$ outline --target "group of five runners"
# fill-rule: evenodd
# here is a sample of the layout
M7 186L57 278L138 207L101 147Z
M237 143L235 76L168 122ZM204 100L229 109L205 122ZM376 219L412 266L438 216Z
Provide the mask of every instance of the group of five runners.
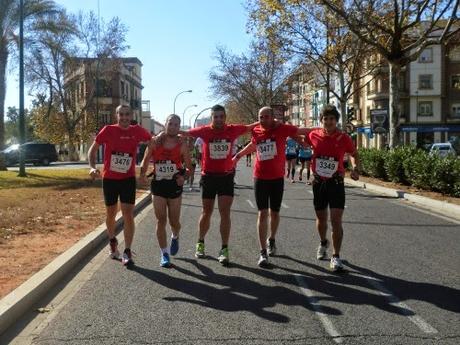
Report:
M312 161L314 204L316 215L316 225L320 240L316 259L326 259L329 243L327 239L328 207L330 211L333 254L329 265L334 272L343 268L340 258L340 250L343 236L342 217L345 205L345 198L343 157L348 152L352 168L351 177L358 180L358 155L350 137L336 127L340 115L334 106L326 106L321 113L322 128L313 129L296 127L276 120L271 107L260 108L258 122L248 125L226 124L226 114L224 106L217 105L211 108L211 124L186 131L180 131L180 117L174 114L167 117L164 133L152 138L148 132L138 125L129 125L132 115L129 107L120 105L117 109L117 124L104 127L99 133L89 151L90 175L94 178L102 175L96 167L95 158L98 147L104 144L104 168L102 173L104 197L107 208L107 224L111 257L117 259L120 255L115 234L115 216L117 212L117 201L119 196L124 223L125 249L120 259L125 266L133 264L131 246L134 233L135 169L134 157L139 143L149 142L140 169L140 181L146 184L148 175L152 175L151 190L156 221L156 233L161 252L160 264L163 268L171 266L171 256L177 254L179 247L181 197L184 181L193 175L193 158L191 154L190 138L202 138L201 177L200 181L202 204L195 254L197 258L205 257L205 237L210 227L210 221L216 198L220 217L220 231L222 244L217 261L226 266L229 262L229 243L231 224L231 210L234 194L234 181L235 169L239 159L256 151L256 157L253 171L255 198L258 210L257 226L260 249L258 265L265 268L268 264L268 258L276 253L276 235L280 220L280 210L283 196L286 159L286 143L291 139L313 149ZM242 150L234 154L233 148L239 136L250 133L252 139ZM169 247L166 232L167 222L171 228L172 234ZM154 165L152 173L148 174L150 164Z

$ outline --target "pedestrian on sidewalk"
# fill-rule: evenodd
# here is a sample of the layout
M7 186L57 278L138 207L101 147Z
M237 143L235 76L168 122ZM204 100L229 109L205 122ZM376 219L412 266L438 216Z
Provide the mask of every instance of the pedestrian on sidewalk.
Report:
M150 143L145 153L141 166L140 179L143 183L147 182L146 174L151 160L153 161L154 169L151 184L152 199L156 220L156 234L161 253L160 258L160 266L165 267L171 267L171 256L177 255L179 248L179 233L181 228L180 219L181 204L184 181L189 176L191 168L191 159L187 141L178 136L181 120L178 115L172 114L167 117L165 125L165 135L157 138ZM166 228L168 221L171 228L172 234L170 247L167 246L167 239ZM184 168L182 162L184 162L186 167Z
M125 249L121 258L123 265L128 266L133 264L131 248L135 231L134 216L134 208L136 193L135 165L137 150L140 143L152 141L150 133L139 125L131 125L132 117L131 107L125 105L119 105L116 109L117 124L105 126L97 135L88 152L88 157L90 168L90 175L92 179L98 178L102 175L96 166L96 154L100 145L104 145L104 158L102 176L102 182L106 211L106 223L110 247L110 258L119 259L118 243L115 235L115 220L118 209L118 199L119 199L124 222L124 229Z

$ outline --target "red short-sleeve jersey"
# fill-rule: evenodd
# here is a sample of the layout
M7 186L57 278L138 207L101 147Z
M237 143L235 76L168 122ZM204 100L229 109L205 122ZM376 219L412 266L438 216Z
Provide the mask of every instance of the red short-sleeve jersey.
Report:
M189 130L189 134L195 137L199 137L203 139L202 162L202 174L224 174L233 172L232 157L232 147L236 139L247 131L246 125L224 125L224 127L220 129L216 129L208 125Z
M324 129L314 129L308 133L307 140L313 149L312 166L312 170L314 174L318 174L323 178L328 178L328 171L332 172L334 169L339 175L344 175L345 171L343 163L343 160L345 153L353 154L356 150L352 140L348 134L338 130L331 135L327 135Z
M256 157L256 161L254 167L254 177L259 179L270 180L284 177L285 161L285 154L286 138L297 134L298 127L285 124L281 124L271 129L265 129L259 125L252 130L252 137L251 142L257 146Z
M134 125L124 129L117 124L115 125L107 125L96 136L95 141L100 145L104 145L104 166L102 174L103 178L114 179L119 180L135 176L135 167L137 150L139 143L149 141L151 137L150 133L139 125Z

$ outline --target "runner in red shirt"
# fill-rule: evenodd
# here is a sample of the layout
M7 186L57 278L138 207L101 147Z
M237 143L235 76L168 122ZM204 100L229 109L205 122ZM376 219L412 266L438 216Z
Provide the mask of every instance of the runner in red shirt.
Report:
M312 166L312 171L315 177L313 182L314 204L316 215L316 223L321 242L318 248L317 255L317 260L325 259L327 255L328 241L326 237L328 216L327 209L329 205L332 230L333 254L330 263L330 268L334 271L344 269L339 255L343 236L342 218L345 205L345 192L344 181L345 169L343 165L343 158L346 153L350 154L350 160L353 168L350 176L357 181L359 178L359 159L357 151L350 137L344 132L337 129L337 122L340 116L337 110L334 106L329 105L324 107L321 113L320 118L323 128L313 130L307 134L307 140L313 149Z
M185 176L190 172L191 166L191 160L187 142L178 136L181 121L179 116L174 114L168 116L166 120L165 127L166 136L161 139L158 138L150 143L146 151L142 162L140 176L141 181L146 182L146 173L151 159L153 159L154 169L151 185L152 198L156 220L157 218L156 231L157 237L161 252L160 262L160 266L165 267L171 267L170 255L175 256L179 249L179 232L181 228L180 216L183 186L185 180ZM167 246L166 226L169 218L172 234L171 244L169 250ZM183 168L182 161L184 160L187 170Z
M202 174L200 183L202 191L202 213L199 222L199 234L195 256L199 258L205 257L205 252L204 239L210 227L210 220L214 207L216 194L218 198L218 206L220 214L220 229L222 241L222 249L220 250L218 259L221 264L226 265L229 263L229 257L228 244L231 226L230 211L233 200L234 192L234 175L235 173L232 161L232 147L236 139L243 134L248 132L256 125L238 125L226 124L226 115L225 108L217 104L211 108L211 124L193 129L182 133L201 138L203 142L202 147L202 155L201 166Z
M280 217L279 213L282 201L284 186L284 180L286 156L285 154L286 138L308 133L309 128L300 128L275 121L272 108L268 107L262 107L259 112L259 117L260 125L256 126L252 131L252 140L244 149L235 155L233 161L235 166L240 158L251 152L257 151L254 169L254 188L256 201L258 209L258 220L257 224L261 251L258 263L259 267L268 267L268 255L274 255L276 251L275 238L279 223ZM267 240L268 224L268 217L270 214L270 236Z
M116 108L117 124L106 126L99 132L89 150L88 154L88 158L90 165L90 176L94 179L101 176L100 172L96 167L96 154L100 145L104 145L104 165L102 175L102 183L107 215L106 222L110 246L110 256L117 260L120 256L118 249L118 244L115 234L115 219L118 209L118 197L120 200L124 223L125 250L121 258L123 265L127 266L133 264L131 252L131 246L134 234L134 208L136 188L135 171L135 163L138 146L141 142L149 142L151 139L151 134L139 125L130 125L132 118L131 110L129 106L121 105Z

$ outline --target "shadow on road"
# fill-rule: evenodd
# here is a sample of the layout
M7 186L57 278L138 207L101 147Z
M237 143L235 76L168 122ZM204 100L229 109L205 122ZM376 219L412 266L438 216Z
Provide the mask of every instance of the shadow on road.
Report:
M278 323L286 323L291 320L288 316L272 311L266 310L280 304L288 306L299 306L310 310L314 309L307 302L304 295L282 286L266 286L243 277L216 273L211 269L194 260L177 258L176 263L180 261L193 265L200 273L195 272L179 266L175 266L175 270L199 281L194 281L180 278L158 271L140 267L133 267L133 271L137 272L152 281L172 290L185 294L191 297L167 297L166 300L173 302L184 302L222 311L229 312L249 311L261 318ZM285 281L292 284L296 281L292 275L279 275L277 282ZM334 315L341 315L340 311L334 308L324 307L322 312ZM232 265L233 268L244 268L239 265Z

